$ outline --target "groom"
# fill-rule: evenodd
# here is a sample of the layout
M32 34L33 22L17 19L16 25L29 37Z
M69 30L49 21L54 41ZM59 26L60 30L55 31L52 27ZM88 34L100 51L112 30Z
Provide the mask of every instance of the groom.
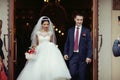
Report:
M90 31L88 29L83 26L82 27L83 21L83 15L77 12L76 12L74 16L73 16L75 23L75 27L70 28L68 31L68 35L65 43L64 50L64 59L69 61L69 67L72 78L71 80L87 80L85 79L86 75L85 77L86 73L86 68L87 64L91 63L92 51L92 42L90 34Z

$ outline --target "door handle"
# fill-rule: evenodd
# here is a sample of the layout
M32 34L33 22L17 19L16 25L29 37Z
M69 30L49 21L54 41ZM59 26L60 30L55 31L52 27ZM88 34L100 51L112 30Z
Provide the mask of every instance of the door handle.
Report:
M99 53L101 49L103 41L102 34L97 36L100 36L100 43L99 47L98 52Z
M98 59L97 58L97 48L94 48L94 60Z
M8 52L8 50L6 44L6 35L8 38L8 34L4 34L4 47L6 52Z
M17 42L15 38L14 42L15 48L15 54L14 63L18 64L17 63Z

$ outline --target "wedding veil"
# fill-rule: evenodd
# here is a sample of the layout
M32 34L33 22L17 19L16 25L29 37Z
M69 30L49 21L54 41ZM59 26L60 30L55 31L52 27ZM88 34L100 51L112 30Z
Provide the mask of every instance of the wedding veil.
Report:
M56 38L55 33L53 27L53 25L50 19L51 18L49 18L46 16L42 16L38 21L33 30L31 34L31 46L36 46L36 32L40 31L42 28L42 24L41 23L44 18L47 18L49 21L49 32L50 30L53 34L53 38L54 37L53 41L56 45Z

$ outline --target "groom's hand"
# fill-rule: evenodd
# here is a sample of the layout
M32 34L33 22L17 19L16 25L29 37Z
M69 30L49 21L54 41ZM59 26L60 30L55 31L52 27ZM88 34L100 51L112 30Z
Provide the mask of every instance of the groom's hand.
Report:
M64 59L67 60L69 59L68 55L64 55Z
M91 63L92 59L91 61L91 58L86 58L86 62L87 64Z

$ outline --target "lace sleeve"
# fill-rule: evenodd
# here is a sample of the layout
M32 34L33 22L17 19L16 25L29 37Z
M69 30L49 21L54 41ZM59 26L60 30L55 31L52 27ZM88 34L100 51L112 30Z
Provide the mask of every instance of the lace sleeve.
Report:
M32 39L31 46L32 47L37 46L37 44L36 44L38 41L36 37L37 35L38 37L39 32L36 32L35 37L34 35L34 39Z

